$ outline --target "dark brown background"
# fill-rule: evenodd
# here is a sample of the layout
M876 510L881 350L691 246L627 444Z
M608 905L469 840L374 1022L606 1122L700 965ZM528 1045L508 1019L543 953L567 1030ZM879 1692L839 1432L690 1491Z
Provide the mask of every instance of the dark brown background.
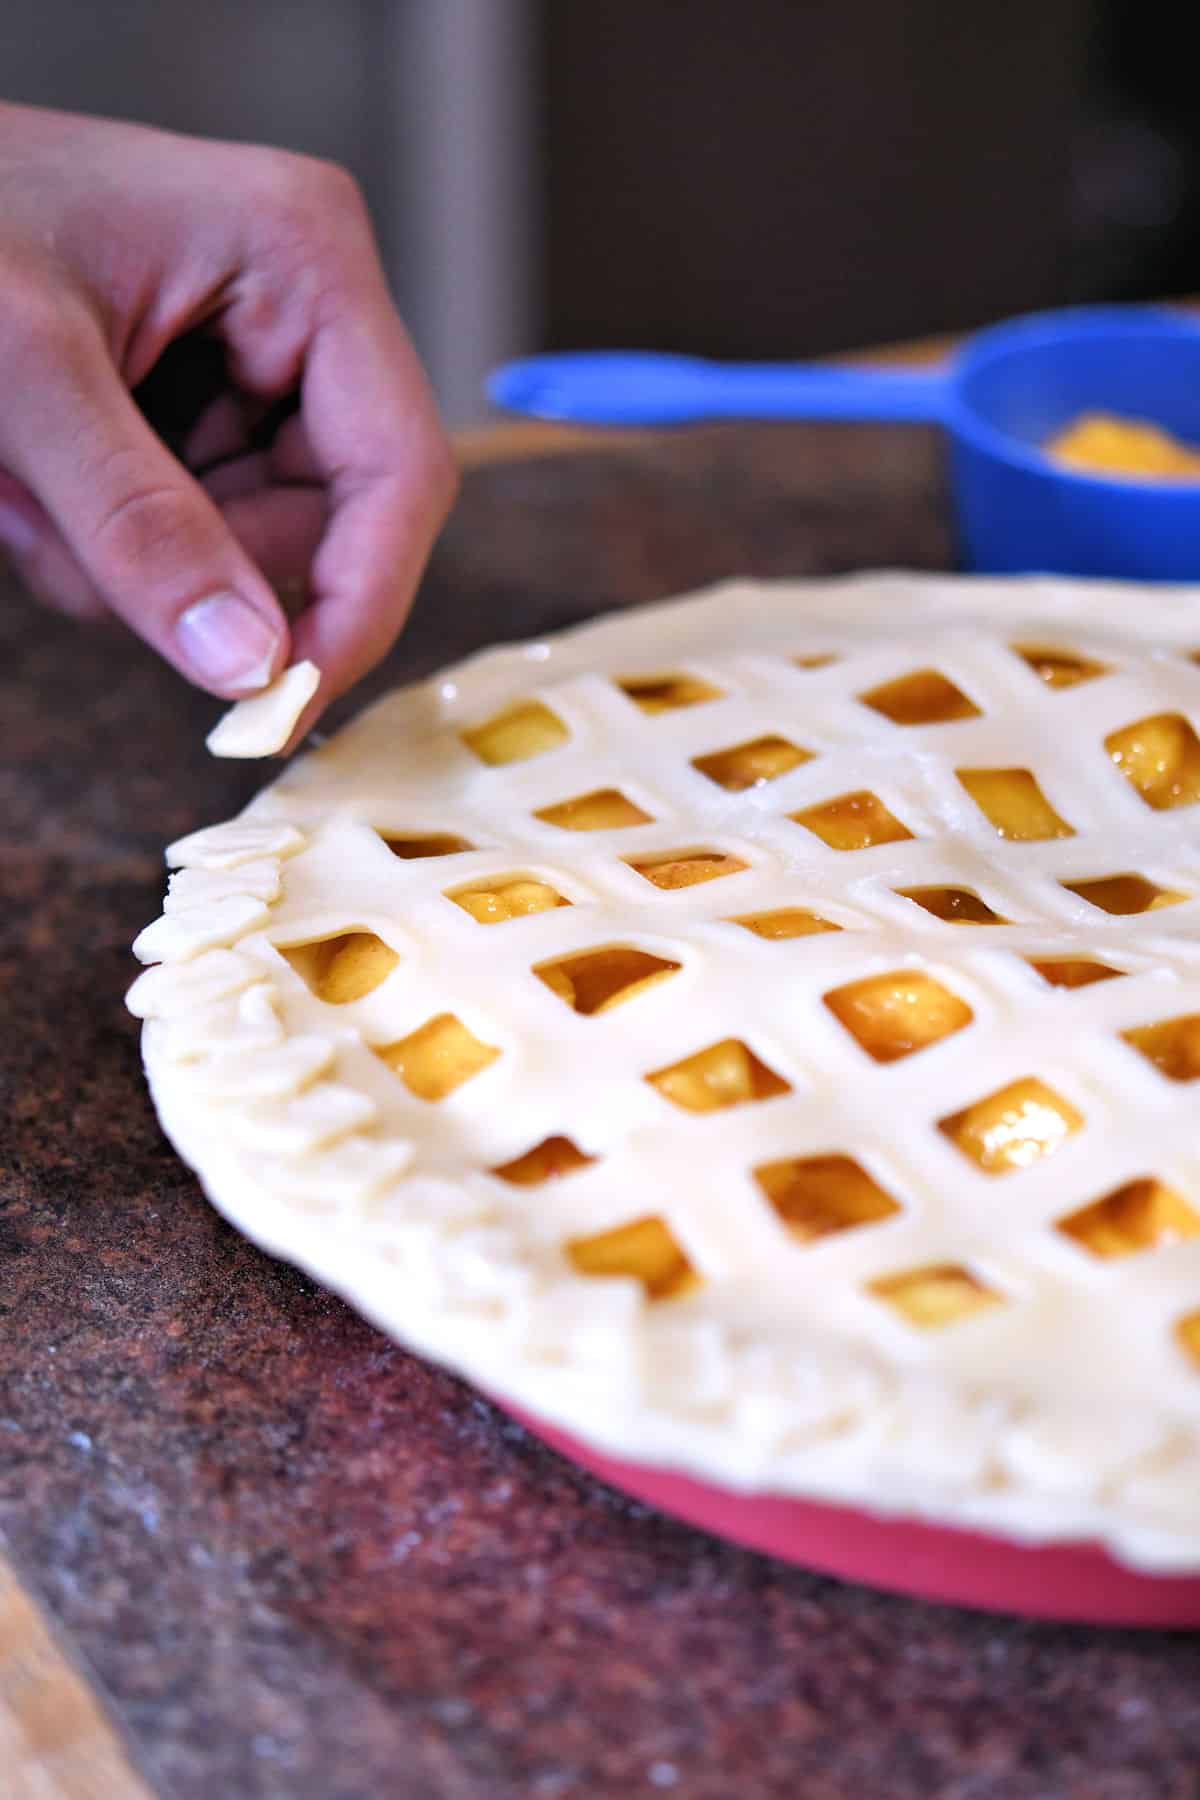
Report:
M626 1502L542 1448L465 1388L393 1347L311 1283L247 1246L217 1219L159 1134L140 1080L134 1023L123 1012L131 936L157 909L164 841L236 810L264 773L212 762L201 745L215 708L122 636L86 636L7 593L0 604L0 1093L0 1535L102 1692L155 1791L172 1800L403 1800L678 1794L693 1800L930 1800L1191 1800L1200 1790L1200 1640L1011 1622L880 1596L742 1553ZM740 569L776 573L894 562L937 567L949 560L932 439L910 430L783 429L684 436L644 449L494 467L471 476L409 631L383 681L469 648Z
M1085 265L1075 184L1087 101L1096 76L1088 55L1104 9L1090 0L1006 0L1002 6L937 0L758 0L746 6L723 0L639 0L639 5L566 6L543 0L543 304L547 341L554 346L633 345L741 357L789 357L973 326L1004 314L1093 295L1097 271Z

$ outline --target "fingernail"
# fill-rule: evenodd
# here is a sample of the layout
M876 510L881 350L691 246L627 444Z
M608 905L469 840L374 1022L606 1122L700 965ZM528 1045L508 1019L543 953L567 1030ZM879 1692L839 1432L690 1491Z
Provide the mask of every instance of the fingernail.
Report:
M206 684L256 690L268 685L279 642L279 632L252 606L232 591L207 597L191 605L177 620L176 632L189 668Z

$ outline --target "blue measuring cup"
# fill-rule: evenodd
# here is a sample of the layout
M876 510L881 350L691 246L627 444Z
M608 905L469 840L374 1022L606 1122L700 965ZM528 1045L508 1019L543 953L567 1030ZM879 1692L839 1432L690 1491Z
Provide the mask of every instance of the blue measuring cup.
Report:
M802 364L726 364L690 357L640 352L585 352L540 355L505 365L489 379L489 399L504 410L578 423L649 426L724 419L920 422L942 426L948 438L950 481L962 557L969 568L995 573L1050 572L1143 580L1200 580L1200 482L1083 473L1059 466L1039 446L1081 413L1099 411L1152 421L1185 441L1200 444L1200 322L1156 306L1075 307L1017 318L976 333L944 365L908 369Z

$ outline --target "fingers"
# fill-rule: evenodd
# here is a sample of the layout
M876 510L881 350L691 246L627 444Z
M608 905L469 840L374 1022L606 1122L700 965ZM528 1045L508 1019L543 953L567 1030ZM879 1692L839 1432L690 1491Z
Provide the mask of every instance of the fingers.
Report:
M399 630L455 487L453 465L423 373L391 303L361 199L347 177L325 165L276 153L184 145L181 181L150 189L150 209L131 214L135 240L147 216L160 220L151 248L135 242L132 265L141 282L117 282L85 230L72 239L72 259L12 257L3 271L7 318L0 339L0 463L34 502L34 518L0 504L0 534L33 585L77 613L110 608L195 682L231 699L264 686L295 655L313 657L324 673L313 714L385 653ZM301 585L311 552L311 604L292 635L267 578ZM202 340L197 388L183 396L166 361L188 333ZM203 482L193 479L151 427L138 399L186 458L208 470ZM214 200L213 168L237 170L236 203ZM237 390L232 408L219 392L221 371ZM195 283L191 251L199 249L203 279ZM285 417L298 384L301 416ZM141 384L131 397L122 375Z
M325 528L328 507L324 490L313 485L265 486L264 458L257 454L223 466L203 483L216 502L230 531L280 599L285 611L294 611L308 594L311 565ZM29 591L55 609L83 620L110 616L109 607L79 565L47 513L22 486L0 472L0 553L6 556Z
M296 654L311 657L323 671L322 702L345 690L388 651L404 623L429 552L451 504L457 479L423 373L379 280L378 290L357 291L316 336L303 379L303 419L307 446L329 482L330 517L312 569L313 604L295 626Z
M178 446L181 459L190 470L198 471L238 456L247 449L248 437L242 408L231 392L220 395L202 412ZM148 417L156 429L160 429L157 418L148 413Z
M295 596L308 595L313 559L326 527L327 501L324 491L318 488L286 487L236 495L221 502L223 516L243 547L285 602Z
M0 420L0 461L28 488L56 525L68 554L100 599L193 681L228 698L254 692L273 678L288 660L288 625L267 581L239 545L214 503L177 463L143 418L114 368L99 330L89 318L34 301L32 318L5 340L7 399Z
M343 175L319 165L290 166L298 185L287 197L308 254L302 268L271 269L272 251L262 252L258 282L242 285L222 319L234 377L263 392L300 372L301 414L283 424L270 450L270 465L275 479L320 481L329 495L328 521L312 567L312 604L293 626L294 656L311 658L322 671L322 685L305 724L388 650L404 622L427 557L453 497L457 476L426 379L389 296L361 199ZM303 306L290 313L282 295L305 295Z
M106 616L109 609L68 549L42 507L22 488L0 475L0 548L29 592L52 608L81 620L95 620Z

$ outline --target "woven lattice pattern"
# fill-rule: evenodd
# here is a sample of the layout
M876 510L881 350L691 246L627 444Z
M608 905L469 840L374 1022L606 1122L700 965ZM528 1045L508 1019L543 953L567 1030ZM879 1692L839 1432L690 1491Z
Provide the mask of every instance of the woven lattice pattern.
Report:
M219 1200L251 1229L352 1291L396 1331L611 1442L612 1431L589 1413L606 1353L626 1414L615 1447L648 1455L657 1444L717 1477L861 1495L890 1432L894 1490L948 1516L1137 1535L1177 1555L1200 1393L1200 623L1192 601L1067 586L906 581L730 590L518 652L501 652L384 704L290 772L230 829L248 846L223 870L220 830L184 847L165 917L140 946L167 964L142 1011L185 1015L170 1032L148 1033L149 1063L168 1126ZM478 1321L459 1336L424 1328L400 1274L389 1290L343 1273L343 1256L386 1251L418 1219L455 1294L465 1282L497 1309L485 1368L473 1348ZM268 991L279 1043L301 1073L255 1105L243 1148L206 1159L196 1135L215 1118L210 1063L250 1055L249 996ZM250 968L249 984L213 998L203 971L229 955ZM177 974L204 988L202 1005L152 999ZM297 1194L308 1208L293 1240L277 1208ZM196 1053L196 1019L208 1015L214 1048ZM372 1150L393 1159L384 1181L371 1182ZM310 1241L314 1210L337 1222Z

